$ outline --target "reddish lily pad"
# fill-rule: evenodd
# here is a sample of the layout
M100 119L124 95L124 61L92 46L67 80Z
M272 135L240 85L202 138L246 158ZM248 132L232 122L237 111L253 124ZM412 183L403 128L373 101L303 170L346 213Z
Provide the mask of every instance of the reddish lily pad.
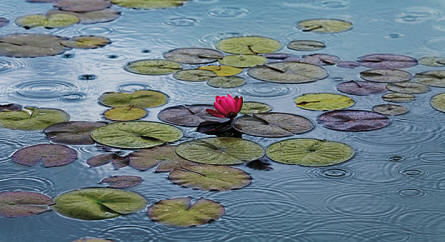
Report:
M204 48L179 48L170 51L164 54L164 57L169 60L181 63L190 64L204 64L211 63L223 58L223 54L216 50Z
M265 53L267 54L262 54L260 55L268 59L274 59L283 60L292 56L291 54L285 53Z
M328 75L327 71L321 67L316 65L306 63L288 62L276 62L274 63L269 63L262 66L255 67L249 69L248 74L252 77L256 79L270 82L283 83L303 83L312 82L326 78Z
M75 145L83 145L94 144L95 142L91 139L90 135L91 131L95 129L106 125L106 123L102 122L75 121L65 122L52 125L47 128L43 131L50 140L54 142Z
M105 9L96 11L84 12L76 12L66 11L56 10L52 10L47 13L49 15L56 14L56 13L60 14L65 13L63 14L68 14L76 16L79 19L81 24L89 24L100 23L109 22L114 20L121 16L121 12L119 11L114 9L108 8Z
M400 83L391 83L387 84L386 88L390 91L401 93L414 94L420 94L428 92L431 90L429 87L420 83L412 82L402 82Z
M298 51L314 51L322 49L326 47L326 45L322 42L314 40L293 40L295 41L291 41L287 46L288 49L290 49Z
M349 82L344 82L337 85L337 90L344 93L354 95L364 96L372 94L376 94L381 93L387 90L385 84L383 83L368 82L360 81L347 81Z
M141 177L137 176L113 176L102 179L99 183L99 184L103 184L104 183L109 184L108 188L127 188L136 186L142 183L143 181L143 179Z
M61 46L61 42L66 39L58 36L43 34L23 34L15 34L0 36L0 56L17 57L34 57L51 56L61 54L68 49L62 45Z
M108 8L111 6L111 2L107 0L58 0L53 3L53 6L60 9L61 10L66 11L79 12L83 12L96 11Z
M54 204L53 200L49 197L43 194L33 192L29 192L17 191L12 192L6 191L8 192L0 192L0 217L20 217L40 214L51 210L50 209L49 206Z
M148 149L142 149L132 153L130 156L130 166L138 170L144 171L154 167L158 164L158 166L155 172L169 172L177 168L180 168L184 166L191 166L196 164L186 160L178 156L175 151L176 146L161 146Z
M180 105L167 108L163 110L158 114L158 118L163 121L169 123L189 127L197 127L201 123L206 121L210 121L221 122L227 121L227 119L219 118L212 116L206 112L206 109L212 109L213 107L212 105L200 104L194 105Z
M317 118L318 123L324 127L332 130L352 132L369 131L380 129L385 127L390 124L390 120L385 116L374 112L362 110L338 110L324 113Z
M369 54L371 55L367 55L359 57L357 61L362 65L366 67L372 68L385 69L391 69L406 68L417 65L417 60L411 57L402 55L392 54Z
M17 163L21 165L28 166L33 166L42 161L45 167L52 167L63 166L69 164L73 162L77 159L77 153L75 150L63 145L49 144L39 144L20 149L12 155L12 160Z
M404 102L410 102L414 100L415 100L415 96L411 94L399 93L392 92L384 95L382 97L383 100L389 102L403 103Z
M360 63L353 61L341 61L337 63L336 66L342 68L348 68L352 69L360 66Z
M338 57L333 55L323 54L313 54L309 55L305 55L301 61L307 63L322 66L331 65L335 65L341 61L342 60Z
M125 167L129 165L130 160L129 156L120 156L114 153L109 153L107 154L103 154L92 157L87 160L87 164L91 167L96 167L101 166L107 164L111 162L115 170Z
M377 113L385 115L389 115L393 116L400 115L404 114L408 112L408 109L405 107L400 105L388 104L382 104L374 106L372 110Z
M0 105L0 112L5 111L18 111L22 110L22 106L20 104L10 103L8 104Z
M377 82L383 82L387 83L400 82L409 81L412 77L411 73L402 70L388 69L373 69L369 70L363 71L360 74L361 78L368 81Z
M445 71L443 70L435 70L431 71L427 71L415 74L413 81L421 83L429 86L438 87L445 87Z

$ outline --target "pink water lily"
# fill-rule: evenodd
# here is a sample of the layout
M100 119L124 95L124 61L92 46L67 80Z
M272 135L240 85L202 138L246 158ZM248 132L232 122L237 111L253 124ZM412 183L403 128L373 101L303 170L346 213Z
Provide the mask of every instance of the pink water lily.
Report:
M210 109L206 109L206 110L210 115L221 118L228 118L232 119L235 118L240 111L243 105L243 98L237 96L236 95L234 99L230 94L227 94L227 97L223 96L216 96L214 104L214 108L217 110Z

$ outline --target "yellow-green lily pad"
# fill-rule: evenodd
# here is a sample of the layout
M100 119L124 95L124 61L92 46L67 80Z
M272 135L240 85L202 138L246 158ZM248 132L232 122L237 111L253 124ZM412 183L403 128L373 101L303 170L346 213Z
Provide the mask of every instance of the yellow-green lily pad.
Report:
M402 82L398 83L389 83L385 86L389 91L401 93L414 94L420 94L428 92L431 90L428 86L420 83L414 82Z
M189 0L111 0L112 3L118 5L122 7L129 8L150 9L164 8L177 7L181 6L186 2Z
M315 65L306 63L290 62L276 62L274 63L268 63L261 66L254 67L249 69L248 74L252 77L256 79L270 82L283 83L303 83L312 82L326 78L328 76L328 72L322 67Z
M214 72L206 70L192 69L194 70L184 70L176 72L173 76L175 78L179 80L186 81L195 82L199 82L208 80L212 78L212 77L216 77L216 74Z
M434 70L432 71L427 71L418 73L414 75L413 81L421 83L429 86L438 87L445 87L445 71L443 70Z
M147 115L147 111L141 108L136 107L132 106L124 106L120 107L116 107L109 110L108 110L103 114L106 119L114 121L129 121L141 119Z
M202 66L198 68L202 70L207 70L212 71L218 76L231 76L236 75L242 72L243 70L243 69L225 65L210 65L206 66Z
M385 94L382 97L383 100L389 102L401 103L406 102L410 102L414 100L415 100L415 96L411 94L393 92Z
M423 57L419 59L419 63L425 66L437 67L441 67L445 66L445 58L441 57Z
M322 93L316 93L312 94L304 94L294 99L297 106L298 107L309 110L324 111L336 110L343 109L350 107L354 105L354 100L349 97L342 95L338 94Z
M69 115L64 111L59 109L45 108L28 107L24 107L23 110L17 111L0 111L0 125L5 128L11 129L24 130L42 130L54 124L65 122L69 120Z
M79 23L84 24L89 24L100 23L109 22L114 20L120 17L121 13L120 11L114 9L108 8L106 8L106 9L94 11L85 12L81 12L63 11L55 9L48 12L47 15L58 14L68 14L76 16L80 21Z
M344 20L334 19L309 19L311 20L306 20L298 22L297 27L303 31L304 32L329 33L336 33L346 31L352 29L352 23Z
M124 69L129 72L136 74L147 75L162 75L169 74L182 70L182 68L180 64L176 62L166 60L154 59L143 59L145 60L140 60L134 61L127 63Z
M151 108L161 106L167 103L168 99L168 96L162 92L149 90L138 90L130 93L120 92L107 92L103 94L99 97L99 101L102 105L112 107L126 107L131 106L141 108Z
M281 48L281 44L277 41L269 38L256 36L248 36L246 37L233 37L224 39L217 43L216 47L221 50L228 53L236 54L251 55L255 55L261 53L273 53Z
M272 110L272 107L267 104L258 102L244 102L241 110L240 113L245 114L264 113L268 112Z
M99 36L95 36L89 35L91 36L77 36L72 38L68 40L62 41L62 45L63 45L70 48L91 49L100 48L98 47L103 47L111 43L111 40L107 38Z
M57 28L70 26L75 24L81 21L76 16L69 14L62 14L56 13L58 14L51 14L47 16L42 14L30 15L24 16L16 19L16 24L27 29L35 27Z
M263 57L264 56L252 55L227 55L229 56L225 56L220 62L221 64L226 65L242 68L254 67L255 66L261 65L267 62L267 58Z
M390 104L379 104L381 105L377 105L372 108L372 111L380 114L393 116L400 115L407 113L409 110L405 107L400 105Z
M445 112L445 93L441 93L439 94L434 96L431 100L431 106L435 109L442 112Z
M223 77L225 76L220 76L218 77L214 77L210 79L207 83L210 86L218 88L232 88L241 86L245 84L245 82L244 78L236 76L229 76Z

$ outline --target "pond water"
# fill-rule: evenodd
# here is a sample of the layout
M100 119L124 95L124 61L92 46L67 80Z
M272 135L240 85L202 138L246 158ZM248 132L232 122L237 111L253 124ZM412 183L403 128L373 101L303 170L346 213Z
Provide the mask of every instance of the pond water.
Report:
M105 148L99 145L67 145L77 152L78 160L65 166L46 168L41 165L29 167L12 162L12 154L23 147L51 143L40 130L26 131L2 128L0 139L0 192L13 191L39 192L52 198L69 191L90 187L107 187L97 182L106 177L120 175L140 176L144 181L140 185L126 189L142 195L147 201L147 206L131 214L111 219L89 221L70 218L53 211L31 216L12 218L0 217L0 241L35 241L58 242L93 237L122 241L298 241L310 242L329 241L412 241L445 242L445 145L444 128L445 114L432 108L430 102L432 97L444 91L434 86L427 93L415 94L415 101L400 103L410 111L404 115L389 116L390 126L367 132L345 132L328 129L317 123L317 117L324 112L296 108L294 98L306 93L340 93L335 86L344 81L360 80L360 73L368 67L344 68L334 65L322 66L330 73L326 79L302 84L284 84L260 81L249 76L246 69L239 76L247 80L245 85L228 89L211 87L204 82L181 82L170 75L139 75L125 71L124 66L129 62L142 59L164 59L163 54L172 49L186 47L215 48L219 40L240 36L263 36L279 41L282 47L278 52L292 54L301 59L302 55L317 53L334 55L345 61L356 61L358 57L375 53L389 53L414 57L445 57L445 2L441 0L418 1L414 0L370 1L336 0L281 0L269 1L247 0L190 0L180 7L150 10L124 8L114 5L113 9L121 11L121 16L112 22L89 24L77 24L63 28L38 28L24 29L13 22L16 18L32 14L45 13L52 8L51 3L31 3L24 0L0 0L0 16L12 21L0 29L0 36L15 33L42 33L68 37L83 35L95 35L108 38L113 42L100 49L71 49L60 55L32 58L17 58L0 56L0 103L16 103L20 105L63 109L76 121L106 121L102 115L108 108L98 103L98 99L104 92L131 92L142 89L158 90L168 95L168 104L148 109L148 115L141 120L159 122L158 113L167 107L184 104L211 104L217 95L243 96L244 100L267 103L277 112L298 114L311 120L315 127L309 132L283 138L266 138L244 135L244 139L256 142L265 148L278 141L293 138L311 138L346 143L356 152L353 158L341 164L323 167L312 167L282 164L263 158L273 169L259 170L243 165L233 166L247 172L252 178L251 184L241 189L226 191L204 191L178 186L168 181L168 173L154 173L152 169L142 172L130 167L116 169L110 164L92 168L85 161L104 152ZM212 200L225 207L225 213L214 222L194 227L174 227L152 221L147 215L148 208L160 200L187 196ZM318 33L314 31L303 31L296 26L299 21L318 18L339 19L352 22L352 30L335 33ZM386 103L379 93L366 96L347 95L356 102L351 109L372 110L373 106ZM326 48L315 51L295 51L285 47L292 40L316 40L324 43ZM191 128L178 126L185 135L176 144L207 136ZM444 69L420 64L402 69L414 75L420 72ZM182 65L187 70L197 65ZM132 150L122 150L126 155Z

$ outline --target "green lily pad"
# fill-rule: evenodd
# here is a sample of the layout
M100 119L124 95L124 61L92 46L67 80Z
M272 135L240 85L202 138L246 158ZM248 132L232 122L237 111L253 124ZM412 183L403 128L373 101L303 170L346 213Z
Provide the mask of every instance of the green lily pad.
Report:
M219 77L214 77L210 79L207 83L210 86L217 88L232 88L241 86L245 84L245 82L244 78L236 76L217 76Z
M293 40L295 41L291 41L286 48L298 51L314 51L322 49L326 47L326 46L323 42L312 40Z
M35 27L57 28L70 26L75 24L81 21L76 16L69 14L58 13L56 14L52 14L47 16L42 14L30 15L24 16L16 19L16 24L27 29Z
M28 107L24 107L22 111L0 111L0 125L5 128L11 129L24 130L41 130L46 128L54 124L60 123L68 121L70 117L67 113L62 110L58 109L44 108Z
M13 192L8 191L4 192L0 192L0 217L20 217L33 215L40 214L45 212L50 211L49 205L54 204L53 200L49 197L43 194L32 192L15 191Z
M313 94L304 94L294 99L296 106L305 109L309 110L326 111L344 109L350 107L354 105L354 100L349 97L342 95L338 94L322 93L315 93Z
M48 138L53 142L60 143L75 145L85 145L94 144L95 142L91 139L90 135L91 131L95 129L106 125L106 123L102 122L73 121L69 122L58 123L48 127L43 131Z
M410 73L406 71L394 69L372 69L370 70L362 71L360 74L361 78L368 81L377 82L382 82L389 83L400 82L409 81L412 77L411 73Z
M445 58L439 57L423 57L419 59L419 63L425 66L436 67L441 67L445 66Z
M409 110L405 107L400 105L388 104L381 104L373 107L372 111L376 112L377 113L385 115L389 115L393 116L400 115L407 113Z
M298 139L290 139L274 143L269 146L266 151L267 156L272 160L280 163L289 164L296 164L304 166L328 166L342 163L351 159L354 154L354 150L349 146L345 144L337 142L315 139L302 138Z
M182 70L182 68L180 64L176 62L166 60L152 59L145 59L143 60L139 60L127 63L124 69L129 72L136 74L149 75L162 75L169 74Z
M201 70L206 70L213 71L218 77L231 76L237 75L243 71L243 69L234 67L233 66L223 65L210 65L206 66L202 66L198 68Z
M431 106L435 109L442 112L445 112L445 93L441 93L439 94L434 96L431 100Z
M162 92L149 90L138 90L130 93L120 92L107 92L103 94L99 97L99 101L102 105L112 107L127 107L131 106L141 108L152 108L160 106L166 104L168 100L168 96Z
M85 189L77 190L62 194L55 198L55 204L54 209L59 213L65 216L78 219L87 220L99 220L112 218L132 213L142 209L146 206L146 201L143 197L136 193L117 189L105 188L89 188Z
M309 19L311 20L306 20L298 22L297 27L303 31L304 32L329 33L336 33L346 31L352 29L352 23L344 20L332 19Z
M202 198L192 204L192 199L189 197L185 197L181 198L177 198L166 200L162 200L149 207L148 214L151 220L167 225L183 227L190 227L205 224L218 219L224 214L225 210L223 206L213 201Z
M207 138L194 140L182 143L176 147L176 153L183 158L194 162L215 165L233 165L240 164L261 158L264 154L263 148L258 144L254 142L238 138L226 137L220 137L216 138Z
M252 77L256 79L270 82L283 83L303 83L312 82L326 78L328 76L328 72L323 68L319 66L311 64L306 63L288 62L277 62L273 63L269 63L262 66L255 67L248 69L248 74Z
M68 49L62 45L61 46L61 42L66 39L58 36L43 34L12 34L10 35L0 36L0 56L17 57L34 57L51 56L61 54Z
M258 102L244 102L241 110L240 113L245 114L264 113L268 112L272 110L272 107L267 104Z
M174 73L173 77L179 80L186 81L194 82L198 82L205 81L217 76L214 72L207 70L203 70L195 69L193 70L184 70Z
M445 87L445 71L443 70L436 70L432 71L427 71L415 74L413 81L421 83L429 86L438 87Z
M251 115L246 115L239 117L232 122L232 127L239 132L254 136L267 137L285 137L303 133L307 132L315 128L311 121L304 117L297 115L286 113L257 113L250 116Z
M83 12L96 11L108 8L111 6L111 2L107 0L56 0L58 1L54 1L53 6L60 9L64 11Z
M141 108L139 108L132 106L124 106L120 107L116 107L108 110L103 114L106 119L114 121L131 121L140 119L146 116L147 115L147 111Z
M249 174L240 169L230 167L209 165L195 165L191 166L183 166L170 172L168 179L175 184L185 187L202 190L217 191L225 191L239 189L249 185L252 179Z
M120 11L114 9L108 8L105 9L96 11L82 12L63 11L59 10L52 10L47 13L47 15L58 14L68 14L76 16L80 21L79 23L84 24L89 24L100 23L109 22L114 20L120 17L121 13Z
M98 36L94 36L90 35L91 36L77 36L72 38L68 40L62 41L61 44L65 46L70 48L89 49L93 49L103 47L111 43L111 42L112 41L107 38Z
M392 92L384 95L382 97L383 100L389 102L401 103L406 102L410 102L414 100L415 100L415 96L411 94L410 94Z
M170 142L174 142L178 140L182 137L182 131L175 127L161 123L144 121L132 121L126 122L113 123L106 126L95 129L91 134L91 137L98 143L112 147L130 149L148 148L161 145Z
M105 184L103 183L109 184L108 188L127 188L136 186L142 183L143 181L142 177L136 176L112 176L103 179L98 183L101 184Z
M189 0L111 0L113 4L119 5L119 6L127 8L131 8L150 9L164 8L177 7L181 6L185 3Z
M12 156L12 160L16 163L26 166L33 166L42 161L45 167L54 167L67 165L73 162L77 159L77 152L73 149L63 145L49 144L40 144L23 148L15 152Z
M179 48L170 51L164 54L164 57L169 60L181 63L190 64L204 64L211 63L223 58L223 54L216 50L204 48Z
M389 83L385 86L389 91L401 93L414 94L420 94L428 92L431 90L429 87L423 84L414 82L403 82L399 83Z
M142 149L132 153L130 156L130 161L129 165L134 168L138 170L144 171L152 168L158 166L155 172L169 172L177 168L180 168L184 166L191 166L196 164L186 160L178 156L175 151L176 146L161 146L148 149Z
M267 62L267 58L266 58L262 56L254 55L227 55L229 56L224 56L224 57L220 62L221 64L226 65L242 68L254 67L255 66L261 65Z
M167 108L163 110L158 114L158 118L163 121L171 124L189 127L197 127L201 123L206 121L221 122L228 121L228 119L214 117L206 112L206 109L212 109L213 107L212 105L204 104L197 104L193 105L180 105Z
M277 41L269 38L256 36L248 36L246 37L233 37L222 40L218 42L216 46L218 49L228 53L236 54L251 55L255 55L261 53L273 53L281 48L281 44Z

